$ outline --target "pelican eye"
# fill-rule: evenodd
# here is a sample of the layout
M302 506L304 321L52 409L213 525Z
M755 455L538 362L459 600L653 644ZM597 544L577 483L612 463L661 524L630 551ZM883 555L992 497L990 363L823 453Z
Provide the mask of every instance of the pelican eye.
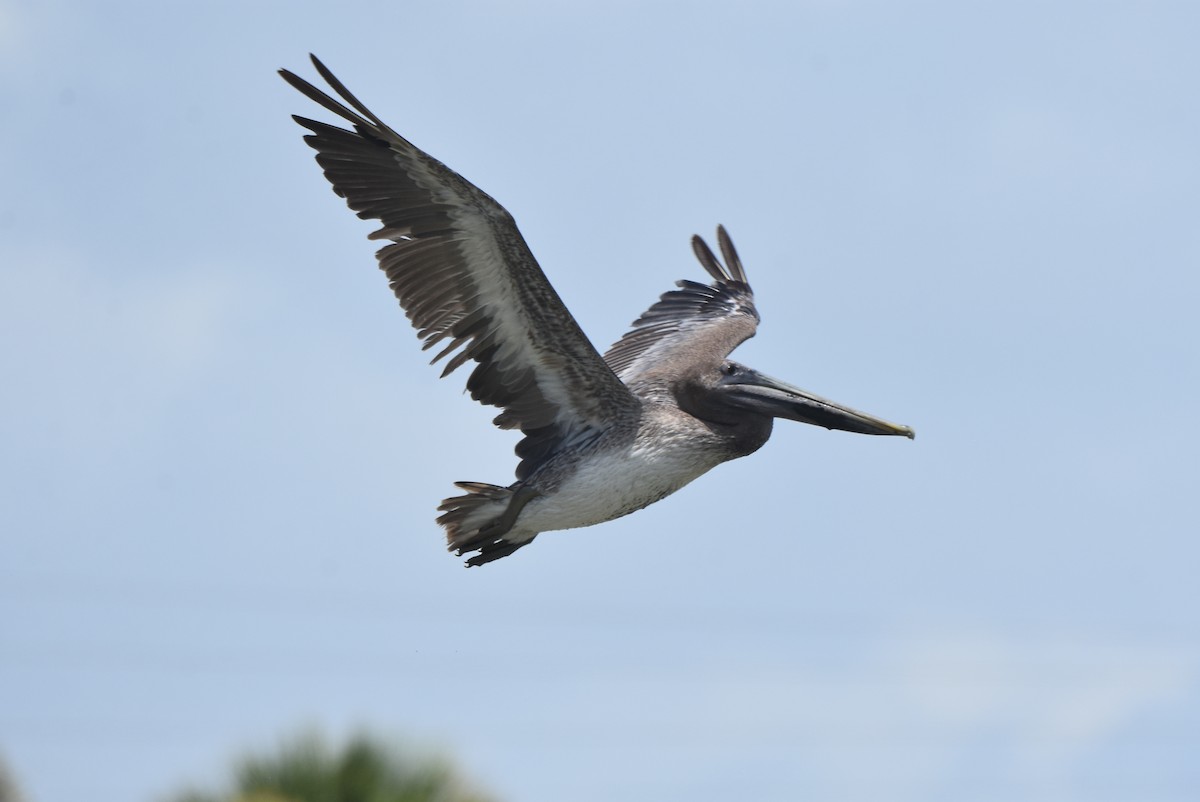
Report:
M724 375L728 376L732 376L736 375L739 371L738 366L731 363L727 363L722 366L721 371Z

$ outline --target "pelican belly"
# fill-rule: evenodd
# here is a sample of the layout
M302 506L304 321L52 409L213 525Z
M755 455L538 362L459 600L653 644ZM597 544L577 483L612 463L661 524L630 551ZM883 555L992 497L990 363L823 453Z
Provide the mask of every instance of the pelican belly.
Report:
M660 429L655 437L640 436L619 448L601 448L580 457L569 472L560 478L555 487L529 502L518 518L514 529L532 533L589 526L614 519L639 510L671 494L722 462L724 458L700 438L685 429L665 437Z

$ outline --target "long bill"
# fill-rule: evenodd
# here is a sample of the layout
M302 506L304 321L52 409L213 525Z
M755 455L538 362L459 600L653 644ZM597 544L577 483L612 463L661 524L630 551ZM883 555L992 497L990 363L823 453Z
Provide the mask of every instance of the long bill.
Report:
M802 389L749 369L743 369L738 375L730 377L724 382L728 399L736 405L778 418L784 418L827 428L872 435L899 436L915 439L915 431L910 427L893 423L839 404Z

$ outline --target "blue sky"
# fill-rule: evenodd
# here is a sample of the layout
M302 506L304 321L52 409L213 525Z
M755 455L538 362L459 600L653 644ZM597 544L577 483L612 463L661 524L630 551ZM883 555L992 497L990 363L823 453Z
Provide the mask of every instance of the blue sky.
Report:
M650 800L1196 800L1200 790L1200 589L1196 486L1200 264L1200 8L1190 3L593 3L85 3L0 1L0 376L0 754L37 802L152 800L189 782L216 782L233 756L311 726L336 738L364 726L455 757L479 783L511 802ZM699 278L687 238L728 225L754 283L764 325L737 358L766 372L918 430L915 443L781 424L761 453L718 469L659 505L598 528L546 535L511 559L471 572L445 552L433 515L454 480L509 481L514 440L461 392L461 377L439 382L376 269L363 224L329 190L288 114L323 115L274 75L283 66L310 76L311 49L387 122L506 204L581 326L602 348L677 278Z

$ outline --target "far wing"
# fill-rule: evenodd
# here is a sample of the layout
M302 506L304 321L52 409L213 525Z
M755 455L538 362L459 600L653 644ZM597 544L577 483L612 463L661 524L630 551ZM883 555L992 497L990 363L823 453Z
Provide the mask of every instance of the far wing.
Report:
M698 236L693 237L692 244L698 259L715 281L710 285L685 280L677 282L678 290L668 292L633 323L633 328L605 353L605 360L626 384L655 380L678 372L679 366L709 360L716 366L736 347L755 333L759 318L742 264L724 227L717 229L719 245L725 261L723 266L705 242Z

